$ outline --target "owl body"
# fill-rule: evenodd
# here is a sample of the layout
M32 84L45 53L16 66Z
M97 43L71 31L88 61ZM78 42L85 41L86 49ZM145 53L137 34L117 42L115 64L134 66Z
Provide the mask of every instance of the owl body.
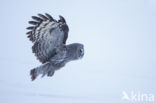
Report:
M32 30L27 33L28 34L28 38L33 42L32 51L40 62L42 63L42 65L35 68L30 71L31 79L34 80L38 77L37 76L41 74L43 78L45 75L49 76L53 76L54 72L59 69L65 66L68 62L82 58L84 54L84 49L83 44L78 43L74 43L67 45L66 46L66 41L68 37L68 33L69 29L67 24L66 23L65 19L61 16L58 16L61 18L57 21L50 15L46 13L45 15L39 14L37 15L40 17L32 16L32 18L36 21L29 21L29 23L35 25L27 28L27 29Z
M46 76L45 75L49 76L53 76L53 75L55 71L60 69L66 65L66 63L67 63L74 60L81 59L83 57L84 53L84 49L82 44L77 43L73 43L73 44L68 45L62 48L60 52L58 54L51 58L50 59L49 61L38 67L31 70L32 79L34 80L39 74L42 74L42 77Z

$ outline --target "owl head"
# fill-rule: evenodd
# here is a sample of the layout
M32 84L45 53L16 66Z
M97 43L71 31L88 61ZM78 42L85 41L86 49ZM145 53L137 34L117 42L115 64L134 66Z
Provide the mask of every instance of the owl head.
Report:
M84 48L83 44L78 43L75 43L67 45L67 49L68 55L71 59L71 60L75 60L80 59L84 56Z

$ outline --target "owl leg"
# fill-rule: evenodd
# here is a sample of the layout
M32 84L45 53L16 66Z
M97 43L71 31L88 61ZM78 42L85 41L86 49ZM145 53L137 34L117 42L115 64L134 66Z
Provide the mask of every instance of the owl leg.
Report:
M50 77L54 75L54 71L52 70L53 71L49 71L47 75L48 76Z

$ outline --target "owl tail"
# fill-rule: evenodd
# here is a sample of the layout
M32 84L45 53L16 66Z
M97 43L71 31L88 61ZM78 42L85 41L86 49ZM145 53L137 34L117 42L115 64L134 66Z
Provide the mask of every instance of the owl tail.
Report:
M35 68L30 71L31 79L32 81L36 79L37 75L36 68Z
M49 63L45 63L40 66L35 68L30 71L31 80L34 81L37 77L40 73L41 74L43 78L45 75L52 77L50 76L53 76L54 72L54 67L48 62Z

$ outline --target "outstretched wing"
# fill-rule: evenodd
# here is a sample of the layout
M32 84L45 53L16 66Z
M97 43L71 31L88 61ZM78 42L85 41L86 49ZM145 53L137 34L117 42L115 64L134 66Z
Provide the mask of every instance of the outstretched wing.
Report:
M60 20L56 21L52 16L46 13L45 15L40 14L39 13L37 18L37 16L33 16L31 17L35 20L33 21L29 21L29 25L30 24L34 25L27 28L27 29L31 31L27 32L28 38L35 44L32 46L32 50L35 55L40 62L44 63L49 60L49 59L55 55L56 55L56 49L60 47L61 45L65 44L68 36L68 32L69 30L65 20L62 16L58 16L60 17Z

